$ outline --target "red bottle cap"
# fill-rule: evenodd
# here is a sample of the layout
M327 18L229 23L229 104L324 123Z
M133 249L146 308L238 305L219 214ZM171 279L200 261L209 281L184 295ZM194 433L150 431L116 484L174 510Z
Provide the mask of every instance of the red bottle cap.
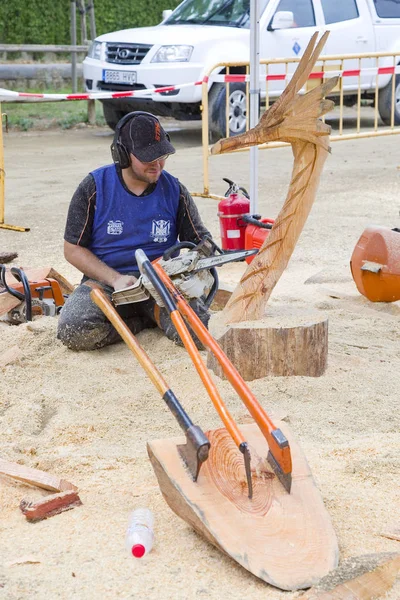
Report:
M141 544L136 544L132 546L132 555L137 558L140 558L144 556L145 552L145 547Z

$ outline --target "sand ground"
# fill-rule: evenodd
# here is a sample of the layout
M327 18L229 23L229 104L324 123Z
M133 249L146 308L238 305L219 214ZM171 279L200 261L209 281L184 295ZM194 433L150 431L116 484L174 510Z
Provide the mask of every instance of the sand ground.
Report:
M28 524L18 508L21 498L44 495L33 489L0 477L0 597L7 599L112 599L116 598L238 600L293 599L301 596L300 592L282 592L257 579L205 541L171 511L162 496L146 452L146 440L179 435L179 428L126 346L122 343L96 352L72 353L55 340L56 320L49 317L15 327L0 323L0 353L16 344L22 352L21 360L0 370L0 456L57 474L79 485L83 506L36 524ZM374 305L358 293L349 271L349 260L357 240L367 225L399 227L400 191L400 154L397 136L335 143L326 163L317 198L288 267L270 299L270 304L314 308L329 319L329 365L322 377L270 377L252 382L250 386L266 409L282 411L303 448L337 534L341 559L368 553L400 551L399 543L379 535L389 524L400 521L399 334L400 303ZM62 250L63 231L69 200L78 182L92 169L110 161L109 148L112 138L110 130L86 128L69 131L13 133L4 136L6 181L6 222L31 227L28 233L0 230L0 250L15 250L20 254L15 264L36 267L50 265L76 284L80 274L64 260ZM196 379L185 351L173 345L156 330L141 332L140 341L170 383L195 421L207 429L221 426L216 412ZM293 159L289 147L260 152L259 211L265 216L276 217L285 198ZM200 131L195 127L181 129L172 123L168 127L178 152L168 160L168 169L194 191L202 188ZM153 551L142 561L134 561L124 550L124 536L129 512L140 505L154 510L156 542ZM222 176L248 187L249 156L245 154L210 159L211 191L222 194L226 188ZM212 199L197 199L202 218L218 241L217 203ZM242 421L246 413L226 382L218 385L235 418ZM220 279L231 283L239 280L244 264L235 264L220 270ZM386 598L400 599L400 584Z

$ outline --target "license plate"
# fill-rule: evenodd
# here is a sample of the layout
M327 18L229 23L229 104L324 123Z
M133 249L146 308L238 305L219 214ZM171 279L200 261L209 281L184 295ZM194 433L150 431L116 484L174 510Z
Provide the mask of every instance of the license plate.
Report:
M103 71L103 81L106 83L131 84L135 84L137 79L137 73L134 71L105 70L104 70Z

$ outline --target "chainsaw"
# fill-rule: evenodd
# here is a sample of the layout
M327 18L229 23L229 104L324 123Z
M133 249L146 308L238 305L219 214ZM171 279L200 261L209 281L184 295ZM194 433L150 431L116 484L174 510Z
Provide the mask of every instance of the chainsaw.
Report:
M29 281L23 269L15 267L10 267L10 272L18 282L12 286L7 283L6 276L7 269L4 265L0 265L0 286L5 289L0 289L0 293L7 293L17 298L20 302L18 305L6 313L7 320L14 324L19 324L24 322L31 321L34 316L57 316L65 302L65 296L62 291L59 282L54 279L49 278L38 281Z
M207 308L209 308L218 289L218 277L216 268L230 262L241 261L257 253L258 249L224 252L209 238L205 236L198 245L191 242L179 242L167 250L158 262L180 293L188 300L202 297ZM112 301L115 306L132 303L141 302L153 297L159 306L165 306L162 299L146 274L142 273L132 286L116 291L112 295ZM177 255L182 249L187 249L187 252Z

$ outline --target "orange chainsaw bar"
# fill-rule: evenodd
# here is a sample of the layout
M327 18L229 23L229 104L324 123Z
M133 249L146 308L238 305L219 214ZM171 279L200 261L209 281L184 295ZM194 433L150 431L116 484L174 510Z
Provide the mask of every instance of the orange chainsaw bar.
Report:
M157 274L163 283L174 298L180 312L187 320L190 324L193 330L204 346L206 346L213 353L220 364L228 380L240 397L266 439L270 451L278 466L284 475L290 475L292 471L292 464L290 447L288 443L283 447L278 442L273 434L278 431L274 424L247 385L234 366L182 295L173 284L169 277L158 263L158 261L154 261L152 264Z

